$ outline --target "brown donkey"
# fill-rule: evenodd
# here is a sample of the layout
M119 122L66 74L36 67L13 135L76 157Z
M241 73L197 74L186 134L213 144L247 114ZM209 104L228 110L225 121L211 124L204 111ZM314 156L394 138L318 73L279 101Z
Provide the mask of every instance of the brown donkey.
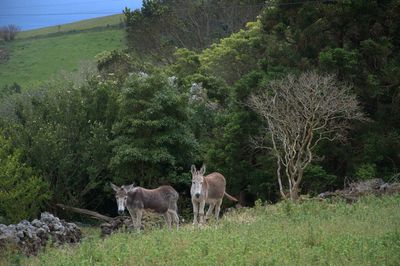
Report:
M163 215L168 227L171 228L171 222L175 223L178 229L179 225L179 218L177 212L178 211L177 202L179 195L171 186L161 186L155 189L147 189L140 187L134 187L134 185L123 186L119 187L111 183L112 188L117 193L115 195L118 207L118 212L121 216L124 212L125 208L127 208L131 216L134 228L140 230L143 209L150 209Z
M206 214L206 221L210 216L215 206L215 216L218 221L219 218L220 206L221 206L223 197L225 196L229 199L233 201L238 201L237 199L225 192L226 182L224 176L218 172L214 172L204 177L204 174L206 169L204 164L198 172L194 164L191 167L192 178L191 193L191 198L193 207L194 217L193 224L198 224L197 216L199 215L200 224L204 222L204 213L205 203L209 204L209 208Z

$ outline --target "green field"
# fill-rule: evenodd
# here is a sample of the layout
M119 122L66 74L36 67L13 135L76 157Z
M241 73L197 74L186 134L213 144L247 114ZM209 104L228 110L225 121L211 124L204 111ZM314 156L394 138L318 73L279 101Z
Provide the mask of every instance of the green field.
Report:
M139 233L117 233L104 240L92 232L80 245L49 249L38 256L30 258L18 257L10 257L8 263L20 263L24 265L398 265L400 258L400 195L392 197L378 198L365 198L354 204L321 202L312 200L301 204L284 202L266 207L262 206L225 215L220 222L198 228L188 225L182 227L179 231L162 229Z
M76 70L81 62L89 60L94 61L94 56L99 53L105 50L121 49L126 47L125 42L125 31L121 28L106 28L91 30L80 32L70 32L57 35L50 35L46 37L34 38L20 38L3 46L10 51L10 59L5 63L0 64L0 88L8 84L16 83L20 84L24 88L28 88L48 79L64 70L68 72ZM76 29L87 29L91 27L98 27L111 19L107 17L109 19L97 19L71 24ZM31 31L38 35L45 34L42 30ZM112 17L114 21L118 17Z
M124 14L117 14L119 15L114 15L85 20L80 21L72 23L65 24L58 26L54 26L48 27L32 30L27 31L23 31L18 34L17 38L21 39L22 38L36 37L44 35L57 33L64 32L86 30L98 27L104 27L117 25L124 21Z

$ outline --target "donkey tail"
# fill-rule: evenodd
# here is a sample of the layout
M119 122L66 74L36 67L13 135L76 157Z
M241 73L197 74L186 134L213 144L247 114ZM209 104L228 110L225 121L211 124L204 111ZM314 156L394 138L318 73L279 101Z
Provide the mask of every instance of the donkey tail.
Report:
M224 194L229 200L233 201L237 201L239 200L225 192L224 193Z

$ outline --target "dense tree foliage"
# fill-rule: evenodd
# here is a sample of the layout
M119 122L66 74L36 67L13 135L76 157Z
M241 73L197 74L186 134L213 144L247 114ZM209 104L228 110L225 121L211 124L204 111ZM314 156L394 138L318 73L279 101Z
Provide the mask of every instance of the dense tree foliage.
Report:
M8 119L3 121L8 135L12 136L14 145L23 149L26 155L26 163L38 170L43 178L50 184L53 191L53 201L76 205L101 206L105 200L100 197L96 199L91 195L103 190L104 179L107 175L107 166L111 149L108 142L112 124L115 118L115 99L112 95L112 86L101 84L89 84L80 88L75 88L71 82L59 82L55 84L49 84L50 87L18 94L6 100L1 108L2 116Z
M398 171L399 158L395 151L388 146L399 147L399 87L400 83L397 78L399 74L399 42L398 38L400 17L400 1L339 1L330 3L306 3L299 5L283 5L276 8L265 9L261 18L264 34L268 36L274 36L282 45L287 47L293 59L286 65L299 71L311 67L335 74L341 79L354 85L354 89L372 121L356 128L351 137L350 146L339 149L325 146L322 152L325 157L324 165L331 171L339 176L348 175L353 176L360 167L366 169L363 165L368 164L372 165L376 175L381 177L390 176ZM266 64L265 68L269 68L272 64Z
M119 103L120 107L119 116L113 127L114 140L112 141L113 151L110 166L121 180L118 182L134 182L146 187L151 187L164 182L180 183L178 174L188 167L194 159L197 152L196 140L190 130L188 122L188 98L175 84L173 78L164 77L157 74L149 75L143 73L139 75L128 78L119 97Z
M342 185L345 175L357 178L377 177L390 178L397 173L400 162L396 150L399 146L399 83L397 79L399 72L399 53L398 30L400 1L351 1L304 3L278 2L265 8L257 22L249 24L247 28L222 40L200 53L181 52L177 53L177 63L192 72L184 73L186 81L194 76L193 72L210 77L222 78L228 88L229 94L228 106L220 111L216 120L219 124L213 124L214 141L210 140L206 146L212 147L204 157L217 169L229 174L235 189L242 190L247 189L253 196L262 183L266 185L274 195L278 188L270 185L274 170L269 156L259 151L251 151L250 135L256 135L261 128L251 110L246 109L245 102L251 93L260 90L273 79L282 78L287 72L296 74L313 69L334 74L341 80L354 86L353 91L361 102L363 108L371 120L361 124L354 124L347 143L332 143L322 142L317 146L318 153L324 160L315 162L305 172L306 185L302 193L315 192ZM232 129L243 134L233 136L225 142ZM274 198L264 189L260 197ZM251 159L251 168L240 165ZM255 188L249 189L252 179L257 180ZM183 67L172 66L180 74ZM265 172L260 179L256 178L260 171ZM320 174L319 179L327 182L315 180L316 173ZM243 157L237 157L247 150L250 151ZM241 186L237 181L245 179ZM258 154L254 158L249 153ZM237 150L230 149L237 145ZM250 125L248 132L244 130Z
M0 135L0 203L0 214L8 223L17 222L22 219L27 219L35 217L40 209L51 196L51 192L49 190L49 184L36 174L31 167L23 163L23 154L20 149L16 150L12 149L11 141Z
M247 105L250 95L265 91L273 80L280 80L288 74L297 75L311 70L321 74L334 74L341 82L353 85L350 93L355 94L369 121L352 123L347 142L319 142L314 151L318 158L304 169L301 193L313 194L343 186L345 178L362 179L377 177L391 179L400 169L400 0L376 1L351 0L302 2L296 1L276 1L269 3L260 11L262 1L154 1L144 1L142 10L125 12L127 23L127 40L131 49L130 53L119 51L105 52L98 56L98 73L85 75L80 84L64 80L45 84L39 89L22 90L17 84L1 93L0 124L7 148L0 151L3 157L8 159L0 161L0 169L12 168L15 173L24 173L25 179L13 179L13 175L0 173L0 183L16 180L27 185L31 177L42 185L49 184L49 207L58 202L112 213L114 205L109 181L119 184L132 182L151 187L168 183L178 188L184 200L189 184L189 168L192 163L199 165L206 163L209 170L222 172L226 177L229 192L239 197L242 204L251 204L257 198L274 201L279 198L275 159L268 151L253 147L252 138L263 132L263 124L260 117ZM0 215L7 215L4 203L0 200Z
M193 1L179 0L144 0L141 10L132 11L127 8L124 12L126 16L128 45L134 51L136 56L140 56L160 62L171 62L173 53L176 48L199 49L204 48L220 38L227 36L239 30L249 21L254 20L261 10L264 1L260 0L229 0L197 0Z

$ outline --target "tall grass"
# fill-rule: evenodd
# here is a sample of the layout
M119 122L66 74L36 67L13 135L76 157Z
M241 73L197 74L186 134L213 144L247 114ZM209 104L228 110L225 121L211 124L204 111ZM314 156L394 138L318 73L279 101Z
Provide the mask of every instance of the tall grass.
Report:
M117 233L103 240L97 234L92 235L77 246L67 246L60 248L51 248L34 258L26 258L20 261L23 265L399 265L400 259L400 196L380 198L365 198L353 205L342 203L331 203L311 201L300 204L285 202L272 206L241 210L233 213L226 214L220 222L197 228L190 225L183 226L179 231L162 229L139 233Z

